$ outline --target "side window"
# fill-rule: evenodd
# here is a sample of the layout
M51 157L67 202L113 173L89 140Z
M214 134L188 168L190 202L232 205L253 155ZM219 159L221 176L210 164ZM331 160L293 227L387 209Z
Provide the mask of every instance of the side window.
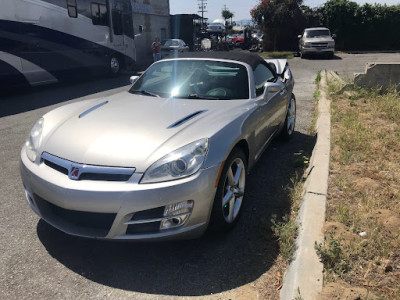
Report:
M93 25L99 25L108 26L109 24L107 7L106 5L93 2L91 4L91 16Z
M266 82L271 82L275 81L275 77L271 70L261 63L260 65L258 65L254 71L254 78L255 82L256 94L257 97L263 94L264 90L264 86Z
M77 9L77 5L76 0L67 0L67 5L68 13L69 17L76 18L77 18L78 14Z

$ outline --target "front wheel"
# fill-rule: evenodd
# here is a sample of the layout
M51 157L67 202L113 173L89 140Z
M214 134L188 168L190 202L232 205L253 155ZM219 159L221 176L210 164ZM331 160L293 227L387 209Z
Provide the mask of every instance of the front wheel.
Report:
M117 76L119 73L121 68L120 61L117 55L112 55L110 59L109 68L110 68L109 71L112 77L113 76Z
M235 148L231 153L225 162L218 185L214 201L211 215L209 228L214 231L224 232L234 227L240 215L245 191L247 171L247 160L245 155L241 149Z
M286 116L282 130L280 134L280 138L284 140L289 140L293 135L295 127L296 115L296 102L295 97L292 93L288 108Z

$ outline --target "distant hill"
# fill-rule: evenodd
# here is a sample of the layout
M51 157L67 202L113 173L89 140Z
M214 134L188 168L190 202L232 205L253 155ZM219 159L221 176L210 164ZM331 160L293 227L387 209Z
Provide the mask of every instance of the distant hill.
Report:
M249 24L253 24L252 20L248 20L250 19L246 20L235 21L238 27L239 26L244 26Z

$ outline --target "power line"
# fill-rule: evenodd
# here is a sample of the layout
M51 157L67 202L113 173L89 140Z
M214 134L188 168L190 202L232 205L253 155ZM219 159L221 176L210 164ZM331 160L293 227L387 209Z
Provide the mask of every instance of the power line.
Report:
M198 4L199 10L198 12L201 12L201 26L203 29L204 25L204 12L208 12L205 10L207 5L207 0L198 0Z

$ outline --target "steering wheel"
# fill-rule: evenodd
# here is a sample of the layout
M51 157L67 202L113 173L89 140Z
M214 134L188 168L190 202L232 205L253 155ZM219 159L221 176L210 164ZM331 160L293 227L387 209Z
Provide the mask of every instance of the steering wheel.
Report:
M231 91L229 89L221 87L217 88L215 88L208 91L206 95L211 96L222 97L226 97Z

